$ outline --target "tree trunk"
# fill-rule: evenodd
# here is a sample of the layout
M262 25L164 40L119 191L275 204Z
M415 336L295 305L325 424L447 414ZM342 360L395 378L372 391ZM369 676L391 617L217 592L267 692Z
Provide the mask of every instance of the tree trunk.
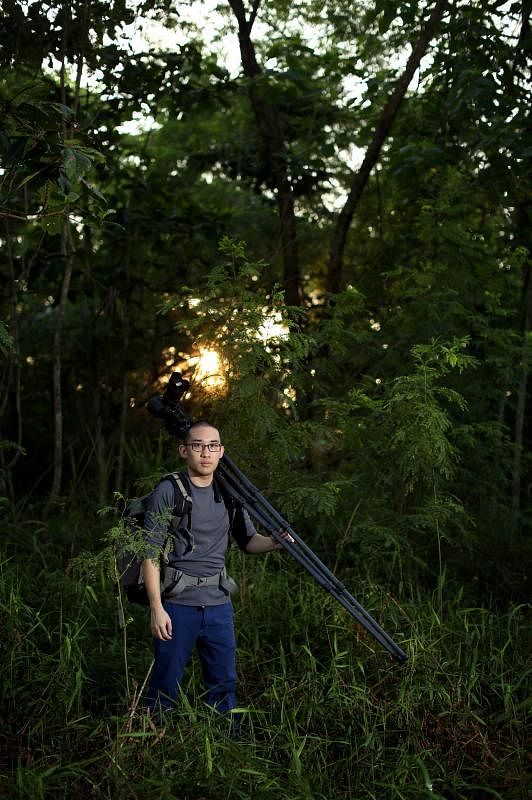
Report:
M4 415L10 396L11 388L14 392L16 420L16 438L14 451L8 460L7 456L8 450L0 446L0 464L4 472L6 482L11 500L15 499L14 495L11 472L22 454L22 429L23 425L21 403L21 363L20 342L17 309L17 282L15 272L15 266L12 245L12 235L8 219L5 223L6 248L11 284L9 331L13 342L12 350L8 355L2 377L2 386L3 396L0 402L0 418Z
M99 507L102 507L107 503L109 472L108 456L101 412L101 407L100 388L98 386L95 392L96 422L94 442L94 451L96 459L97 473L98 501Z
M126 427L129 410L129 379L127 369L128 368L124 367L122 385L121 408L119 428L118 451L116 478L116 485L119 491L123 491L123 484L126 442Z
M265 146L268 167L276 189L276 197L279 215L283 263L283 280L287 303L297 306L300 302L301 286L298 251L295 208L293 192L287 169L287 158L280 117L276 108L263 98L254 79L263 73L257 61L254 47L251 37L251 31L259 5L259 0L255 1L248 21L242 0L227 0L238 22L238 33L242 65L245 76L250 79L249 95L254 114Z
M524 278L524 286L522 308L522 341L521 370L518 389L514 436L512 479L512 507L513 527L514 531L518 528L521 504L522 460L526 416L527 394L530 354L530 334L532 318L532 269L530 262L525 265ZM527 221L525 213L523 213L523 224Z
M126 447L126 429L129 412L129 377L128 372L130 335L129 312L131 277L131 257L133 232L127 221L125 233L125 268L126 272L125 293L123 308L122 336L123 352L123 371L121 405L119 429L116 485L119 491L123 491L123 483Z
M333 235L328 265L327 280L327 290L331 293L339 292L341 286L343 269L343 257L349 229L357 206L373 168L378 160L382 146L388 135L409 85L443 16L447 0L437 0L427 24L422 28L419 38L408 60L404 71L398 81L382 112L372 140L368 147L361 166L356 174L346 201L339 215Z
M51 501L60 495L62 480L63 450L63 419L61 378L62 366L62 350L63 330L74 259L73 244L69 220L67 218L64 223L61 238L61 252L63 257L64 267L63 277L59 299L56 309L56 315L53 344L53 398L54 420L54 443L53 476L51 494Z
M527 394L529 350L528 335L528 331L524 330L521 363L521 372L518 389L516 414L514 438L513 453L512 484L512 509L513 527L515 531L519 525L521 489L522 457Z
M61 235L61 251L64 267L59 299L56 309L56 315L53 344L53 398L54 420L54 449L52 486L48 505L58 497L61 492L63 464L63 422L62 389L61 381L63 330L74 259L74 246L71 226L67 207ZM64 0L62 7L62 33L60 83L60 93L62 105L67 105L66 77L67 47L71 17L70 0ZM83 45L76 62L76 76L72 110L77 113L79 103L81 80L84 61ZM88 14L88 2L84 4L85 37L87 36ZM65 122L63 128L63 137L66 138L68 131Z

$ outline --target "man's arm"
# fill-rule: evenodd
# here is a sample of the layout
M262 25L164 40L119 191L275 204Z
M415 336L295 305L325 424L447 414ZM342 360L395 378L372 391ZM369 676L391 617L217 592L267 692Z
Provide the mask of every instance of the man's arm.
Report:
M144 581L149 601L151 614L151 620L150 624L152 635L156 638L162 640L168 640L172 638L172 623L170 617L163 607L160 592L160 567L150 559L145 559L142 565Z
M283 549L283 545L272 537L263 535L256 532L249 540L244 551L249 554L260 554ZM279 531L280 536L289 542L293 542L294 540L292 536L285 531Z
M277 550L283 549L283 547L277 540L270 536L265 536L257 532L247 510L237 503L237 515L236 520L238 524L234 524L232 532L241 550L247 554L261 554ZM290 542L294 541L293 537L287 532L283 530L278 531L280 536Z
M147 538L148 542L162 549L168 527L171 510L175 501L174 494L174 488L170 480L163 480L155 489L150 496L144 524L145 528L148 533ZM144 581L151 612L151 632L154 637L161 640L169 640L172 636L172 624L169 616L163 607L160 594L160 568L158 563L151 559L145 559L142 565Z

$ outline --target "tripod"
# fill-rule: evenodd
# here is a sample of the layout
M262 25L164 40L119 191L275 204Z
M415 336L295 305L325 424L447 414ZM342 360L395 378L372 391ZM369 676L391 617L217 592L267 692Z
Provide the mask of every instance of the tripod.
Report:
M248 479L227 455L223 455L217 470L217 478L225 485L226 489L256 520L316 581L320 586L332 596L399 662L404 662L407 658L405 653L378 624L375 620L351 594L337 577L325 566L289 524ZM287 531L295 541L291 542L280 536L280 531Z
M358 623L383 647L399 662L407 661L407 655L380 626L347 589L343 583L324 565L293 529L290 525L268 501L225 453L217 468L217 478L224 486L227 492L237 500L260 525L312 576L320 586L339 602ZM180 398L188 386L188 381L184 381L179 373L173 373L164 396L151 398L148 404L148 410L156 416L164 420L167 430L173 435L184 436L191 423L181 407ZM294 541L290 542L281 536L282 531L289 533Z

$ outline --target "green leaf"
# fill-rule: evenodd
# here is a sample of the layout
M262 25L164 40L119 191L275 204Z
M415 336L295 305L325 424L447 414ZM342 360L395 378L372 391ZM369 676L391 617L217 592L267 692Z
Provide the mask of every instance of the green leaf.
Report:
M9 331L7 326L4 322L0 321L0 351L4 356L13 349L13 339Z
M105 204L107 204L107 201L104 195L90 183L84 179L82 179L81 182L88 190L92 196L101 201Z
M44 167L40 169L27 176L18 184L15 191L18 191L20 189L34 178L43 171Z
M60 233L62 229L64 223L64 219L63 215L59 214L44 216L39 222L40 225L43 230L50 235L56 235Z
M62 152L62 168L69 181L75 182L79 181L92 166L91 160L77 149L71 148L65 148Z

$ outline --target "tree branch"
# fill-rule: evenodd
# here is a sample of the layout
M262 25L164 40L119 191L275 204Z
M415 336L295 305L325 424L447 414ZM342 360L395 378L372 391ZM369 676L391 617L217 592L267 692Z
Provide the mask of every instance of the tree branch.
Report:
M264 97L264 93L258 89L255 79L263 73L256 58L254 45L250 36L251 25L246 16L242 0L228 0L230 6L238 23L238 33L242 65L245 76L250 79L249 94L251 105L264 143L268 168L276 190L276 197L280 222L280 233L283 261L283 280L287 304L298 305L300 301L300 278L294 197L290 179L287 168L287 157L280 116L276 107L268 102ZM254 21L260 0L254 0L252 15Z
M447 0L437 0L427 24L423 27L402 74L397 81L396 85L382 112L372 140L369 145L361 166L356 174L346 201L339 215L333 235L328 265L327 282L327 290L332 293L339 292L342 280L344 251L350 226L358 203L368 181L370 174L378 159L384 142L389 133L407 89L444 14Z
M248 23L248 30L250 34L254 24L260 4L260 0L254 0L253 5L252 3L252 8Z

